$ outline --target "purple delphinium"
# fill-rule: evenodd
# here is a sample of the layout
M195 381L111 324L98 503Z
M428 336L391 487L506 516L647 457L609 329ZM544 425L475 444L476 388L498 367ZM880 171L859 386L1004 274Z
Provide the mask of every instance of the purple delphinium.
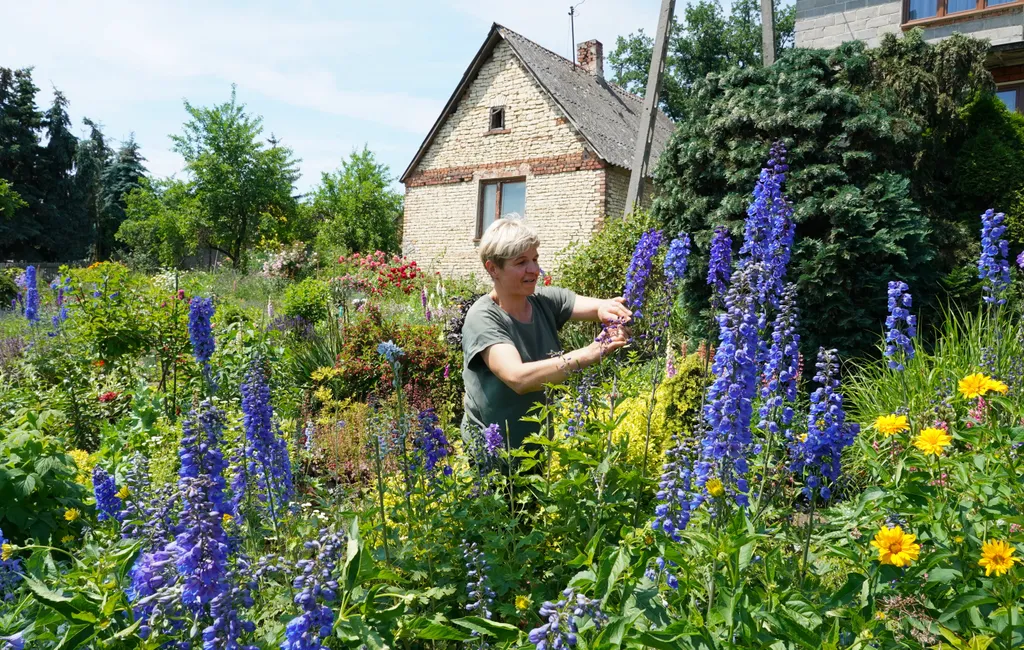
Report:
M16 558L12 558L4 559L0 558L0 602L12 601L15 597L15 592L21 579L22 568L20 559ZM0 545L6 544L9 540L4 537L2 529L0 531Z
M55 300L54 305L57 313L51 319L54 331L49 335L54 336L59 332L61 324L68 318L68 311L65 305L65 291L70 285L71 281L71 277L63 278L59 275L50 285L52 292L53 290Z
M467 588L468 602L465 609L487 619L492 619L492 610L495 594L489 585L488 574L489 568L485 554L476 543L469 543L464 541L461 546L467 574Z
M571 586L563 591L563 598L556 602L545 601L539 609L539 616L544 623L528 633L528 640L535 645L535 650L557 650L568 647L575 646L577 642L578 624L583 617L589 617L598 629L608 622L608 617L601 611L599 599L588 599L581 594L576 594Z
M439 425L439 419L433 408L421 411L418 416L420 427L415 443L417 454L425 470L430 473L447 458L450 452L450 446L444 431ZM447 476L451 475L453 469L445 462L442 468L443 473Z
M290 463L286 443L275 427L273 421L273 409L267 371L261 358L257 356L250 364L241 387L241 400L245 437L242 442L232 484L233 514L240 514L240 504L248 496L255 496L258 502L267 508L272 520L276 520L284 505L289 500L292 490Z
M692 496L691 491L691 482L692 476L686 442L677 434L673 434L674 443L666 452L666 457L656 497L659 502L655 509L655 518L651 525L653 529L662 531L675 541L680 541L680 531L686 528L690 520Z
M391 340L380 343L377 348L378 353L386 359L389 364L394 365L399 363L399 358L405 355L403 350Z
M788 426L792 421L794 414L791 404L797 399L797 373L799 362L799 347L800 337L796 330L798 323L798 310L796 304L796 285L790 282L784 288L780 298L778 311L771 330L771 342L762 371L761 400L759 410L760 422L758 427L773 436L779 433L780 426Z
M916 317L910 313L912 298L907 284L901 281L890 281L888 285L888 307L889 313L885 324L887 329L884 355L889 359L888 364L889 368L898 371L904 371L905 363L913 359L915 355L915 351L912 339L916 336Z
M740 266L751 264L759 266L761 271L755 282L758 306L767 303L775 304L781 290L790 257L795 228L791 219L792 209L782 193L782 186L788 166L786 162L786 150L780 141L772 147L767 167L762 169L753 193L753 200L748 208L744 232L744 240L740 250Z
M638 320L642 317L641 312L644 305L645 295L653 265L654 258L662 241L662 231L653 229L644 233L640 238L634 250L626 275L626 281L624 293L625 304L633 312L633 319Z
M23 631L7 636L0 636L0 642L4 642L2 646L0 646L0 650L24 650L25 646L25 640Z
M597 378L597 374L584 372L579 374L579 379L576 386L576 396L566 423L566 438L573 438L581 432L586 422L586 418L593 400L593 392Z
M147 458L139 452L135 452L129 459L124 475L125 485L128 491L128 497L122 501L119 519L122 523L121 528L122 539L137 539L145 533L142 525L151 514L145 504L150 494L149 470Z
M189 337L193 348L193 352L196 362L207 365L214 351L215 344L211 326L211 319L214 313L214 307L212 298L203 298L196 296L190 300L188 325Z
M325 603L333 603L337 598L338 584L336 575L338 565L346 546L346 537L343 533L322 529L317 539L305 542L303 547L310 552L310 557L301 559L296 564L296 574L292 587L297 592L293 600L301 609L303 613L289 622L286 627L285 639L280 650L323 650L322 640L331 634L334 621L334 612Z
M664 557L660 556L654 559L655 567L648 566L645 572L645 576L653 582L660 583L661 577L664 576L668 586L673 589L678 589L679 585L677 576L672 573L673 572L666 567L671 566L676 566L675 563L667 562Z
M978 263L979 279L984 280L983 293L983 299L986 303L1000 305L1005 304L1005 293L1010 284L1008 243L1002 236L1007 228L1004 224L1005 214L995 212L989 208L981 217L982 221L981 238L981 253Z
M141 638L146 639L152 636L155 627L157 632L172 631L175 626L173 619L180 616L180 592L173 588L178 577L175 569L176 552L167 546L155 550L143 551L136 560L129 574L130 582L126 592L129 602L133 603L134 618L141 623L138 633Z
M728 289L732 274L732 242L728 230L722 226L715 230L711 243L709 257L709 264L707 282L713 289L713 300L717 305L721 304Z
M759 371L757 360L759 341L755 281L763 272L763 266L751 264L739 269L733 277L733 283L725 300L725 312L718 316L720 344L715 353L711 371L715 378L708 391L703 416L707 426L699 461L695 467L694 489L698 494L692 507L698 506L703 500L705 486L713 469L727 489L734 489L735 502L743 508L748 504L748 458L752 446L751 423L753 412L753 400L756 395Z
M1022 252L1017 256L1016 261L1017 264L1020 269L1024 270L1024 251L1020 251Z
M839 391L837 350L821 348L818 353L817 372L813 380L821 385L811 395L806 440L790 440L793 459L791 469L795 474L806 473L804 492L812 499L816 490L823 500L831 499L831 487L839 477L841 469L841 456L843 449L852 444L859 431L859 424L846 424L842 395Z
M271 321L267 327L267 331L279 331L286 334L290 333L302 340L311 340L315 334L315 329L314 324L299 316L290 317L284 316L279 316Z
M504 442L500 427L497 423L493 423L482 430L483 442L483 449L489 457L497 457L504 445Z
M689 236L686 232L681 232L678 237L672 240L669 245L663 265L666 281L670 287L676 286L686 273L688 258L691 247L691 241Z
M37 274L35 266L31 265L26 267L24 274L24 316L30 323L35 324L40 320L40 297L37 284Z
M117 490L114 478L101 467L97 465L93 470L92 478L97 510L97 517L98 521L111 520L118 520L121 510L121 501L116 495Z
M205 400L183 421L181 445L179 452L180 464L178 485L183 500L177 535L172 545L176 555L176 563L183 582L181 598L184 604L196 614L203 612L215 598L227 589L229 543L223 524L223 515L231 513L231 508L225 501L225 475L226 463L221 449L224 415L210 400Z

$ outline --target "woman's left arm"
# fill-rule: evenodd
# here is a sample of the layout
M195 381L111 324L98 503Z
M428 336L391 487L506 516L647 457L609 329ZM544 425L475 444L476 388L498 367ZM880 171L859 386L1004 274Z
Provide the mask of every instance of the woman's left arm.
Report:
M600 299L583 296L576 296L571 319L576 320L595 321L606 323L615 319L629 319L633 313L624 305L625 300L622 296L611 299Z

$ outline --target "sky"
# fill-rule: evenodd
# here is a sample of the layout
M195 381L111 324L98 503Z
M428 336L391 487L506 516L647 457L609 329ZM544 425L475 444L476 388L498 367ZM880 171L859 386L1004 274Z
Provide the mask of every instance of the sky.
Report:
M188 116L183 105L208 106L229 101L232 83L237 85L237 96L251 114L263 116L264 135L273 134L301 158L298 190L305 193L319 182L322 173L335 170L353 150L368 146L396 178L403 172L485 38L492 21L502 24L568 58L572 56L568 8L580 0L513 0L505 3L474 0L296 0L286 1L103 0L85 3L72 0L0 0L6 24L0 46L0 67L33 67L40 108L46 109L55 87L66 95L75 134L86 136L83 116L101 124L105 135L116 144L134 133L153 176L184 176L182 158L171 149L170 133L179 133ZM656 28L660 0L586 0L576 8L575 31L577 43L595 38L603 42L606 56L614 49L615 37L642 29L651 34Z

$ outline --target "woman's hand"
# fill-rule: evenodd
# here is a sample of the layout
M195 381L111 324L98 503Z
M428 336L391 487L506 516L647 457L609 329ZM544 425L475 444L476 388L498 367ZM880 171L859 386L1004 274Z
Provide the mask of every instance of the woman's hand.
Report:
M630 339L628 329L621 325L613 325L605 328L599 336L586 348L587 356L585 364L588 366L599 362L601 358L628 344Z
M597 313L599 321L604 324L608 324L619 319L624 322L631 318L632 313L624 304L626 299L622 296L611 299L601 301Z

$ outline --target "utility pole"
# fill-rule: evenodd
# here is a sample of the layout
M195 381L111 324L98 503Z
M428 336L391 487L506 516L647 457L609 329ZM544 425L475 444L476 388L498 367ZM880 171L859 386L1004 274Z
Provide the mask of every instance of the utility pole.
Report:
M638 124L636 142L624 216L628 216L642 199L644 179L647 175L651 149L657 116L659 96L662 84L662 78L667 51L668 39L674 13L675 0L662 0L661 8L641 116Z
M763 63L766 67L772 65L775 60L774 13L773 0L760 0L761 12L762 36L762 47Z

